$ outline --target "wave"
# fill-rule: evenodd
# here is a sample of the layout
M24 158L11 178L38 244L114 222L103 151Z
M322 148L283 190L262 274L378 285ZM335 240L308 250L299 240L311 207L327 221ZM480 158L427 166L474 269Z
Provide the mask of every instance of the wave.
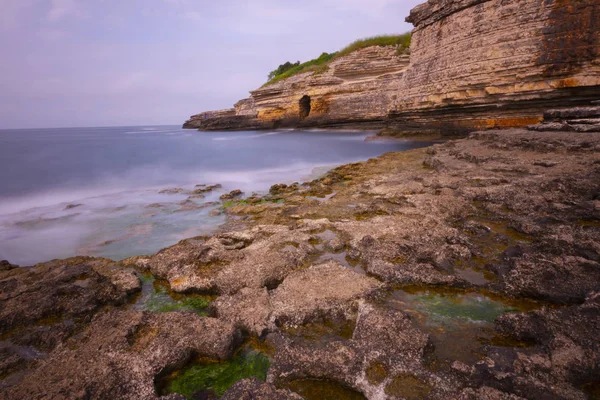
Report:
M188 187L193 188L195 184L206 184L221 183L227 190L240 189L250 191L256 191L268 189L272 184L284 182L292 182L309 178L318 163L298 162L271 168L241 169L229 170L175 169L160 165L136 168L122 174L118 178L105 176L84 187L65 187L19 196L0 198L0 217L23 212L39 213L47 211L49 207L56 211L62 211L68 204L79 203L88 204L94 199L108 199L112 196L117 196L112 201L131 203L144 203L150 197L158 194L160 190L169 187ZM156 198L147 203L157 202ZM271 132L259 136L275 134Z

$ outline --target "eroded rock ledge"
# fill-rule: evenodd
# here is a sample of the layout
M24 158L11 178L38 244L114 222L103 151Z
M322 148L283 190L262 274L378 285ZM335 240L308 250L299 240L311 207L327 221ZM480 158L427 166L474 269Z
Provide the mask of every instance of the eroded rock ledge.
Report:
M198 114L185 123L184 127L205 130L270 129L280 127L380 128L393 127L409 130L436 130L446 134L456 132L495 128L522 127L540 122L546 109L565 106L585 106L600 96L600 5L597 0L430 0L414 8L407 20L415 25L409 55L398 55L395 48L375 47L364 49L335 60L326 72L300 74L253 91L250 97L239 102L232 109ZM310 108L308 115L301 107L301 100L309 98Z
M582 399L598 388L600 372L600 184L600 133L509 130L472 133L468 138L339 167L322 178L303 185L277 186L262 202L250 204L241 200L224 211L233 217L219 235L185 240L152 256L131 258L120 263L102 259L76 258L28 267L7 267L0 270L2 398L10 399L36 398L157 399L162 393L158 382L194 360L228 361L248 339L271 359L266 380L242 379L222 395L226 399L314 399L314 390L333 387L352 398L395 399ZM206 293L213 299L206 314L183 311L157 313L136 308L150 272L178 298ZM182 399L177 393L161 398Z

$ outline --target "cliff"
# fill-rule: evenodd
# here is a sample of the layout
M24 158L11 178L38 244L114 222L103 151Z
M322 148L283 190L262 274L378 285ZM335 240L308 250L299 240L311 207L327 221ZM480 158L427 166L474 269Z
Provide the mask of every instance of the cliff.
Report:
M233 109L207 112L192 116L185 126L189 128L212 129L226 129L271 128L281 126L341 126L350 124L381 125L387 117L387 110L390 98L382 95L409 65L409 55L399 54L395 47L383 47L378 46L362 49L332 61L324 73L305 72L253 91L250 97L237 103Z
M407 129L436 129L447 131L523 126L540 122L546 109L566 106L589 105L590 101L600 98L600 2L595 0L430 0L413 9L406 20L414 25L410 54L399 55L394 47L370 47L336 59L330 63L327 71L319 73L310 72L297 75L251 92L250 97L239 102L230 110L203 113L191 117L183 127L203 129L268 129L282 126L303 127L393 127Z

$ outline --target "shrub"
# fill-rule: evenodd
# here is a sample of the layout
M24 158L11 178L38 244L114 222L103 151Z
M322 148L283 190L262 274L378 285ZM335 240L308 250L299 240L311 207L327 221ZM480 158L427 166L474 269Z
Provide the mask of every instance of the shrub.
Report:
M290 63L289 61L285 63L280 65L279 66L276 70L270 72L268 76L269 81L277 76L282 74L286 72L291 69L300 65L300 60L295 63Z

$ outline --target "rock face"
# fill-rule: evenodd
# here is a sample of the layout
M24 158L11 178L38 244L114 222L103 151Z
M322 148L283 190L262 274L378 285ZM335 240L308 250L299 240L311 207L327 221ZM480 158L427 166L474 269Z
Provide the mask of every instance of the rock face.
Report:
M430 0L414 9L406 20L414 24L410 55L398 55L395 48L371 47L334 60L325 72L300 74L251 92L250 97L237 103L233 109L204 113L191 117L184 127L208 130L245 129L270 129L282 126L307 127L376 127L389 126L407 129L435 129L443 132L529 125L541 121L544 109L563 105L566 98L571 106L586 105L600 96L600 5L597 0Z
M592 100L600 95L600 42L597 32L600 27L600 4L595 0L461 0L457 1L439 0L425 3L414 8L407 20L415 25L411 47L411 64L403 79L397 82L399 94L390 107L390 116L396 123L412 123L450 127L486 128L524 126L541 119L543 111L557 104L561 106L568 97L569 105L586 104L585 99Z

